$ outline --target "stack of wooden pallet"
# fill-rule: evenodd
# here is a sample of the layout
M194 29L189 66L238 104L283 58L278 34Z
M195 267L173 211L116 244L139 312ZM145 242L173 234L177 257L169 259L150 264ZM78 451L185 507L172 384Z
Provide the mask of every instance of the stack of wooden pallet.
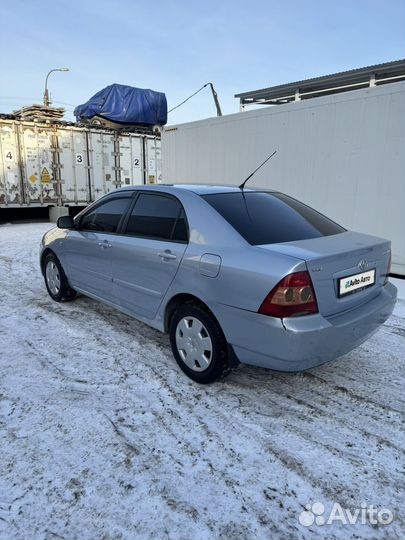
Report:
M14 115L22 120L52 121L62 119L66 109L62 108L47 107L43 105L38 105L34 104L34 105L22 107L22 108L13 112Z

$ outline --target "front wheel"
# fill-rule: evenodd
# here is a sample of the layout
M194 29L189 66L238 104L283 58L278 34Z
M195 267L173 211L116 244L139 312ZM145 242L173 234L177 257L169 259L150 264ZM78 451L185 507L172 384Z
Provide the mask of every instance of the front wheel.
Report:
M170 340L173 354L179 366L186 375L195 381L204 384L212 383L221 377L228 365L226 340L218 323L206 309L196 304L186 304L175 311L170 324Z
M44 266L44 274L45 282L48 292L52 299L58 302L73 300L76 296L76 291L69 286L66 276L58 259L54 254L50 253L45 257Z

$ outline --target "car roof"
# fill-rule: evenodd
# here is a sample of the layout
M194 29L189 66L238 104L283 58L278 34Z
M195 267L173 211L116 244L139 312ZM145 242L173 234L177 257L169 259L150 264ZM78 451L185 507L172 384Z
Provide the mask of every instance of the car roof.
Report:
M177 184L159 183L161 184L130 186L121 189L127 190L144 189L154 191L159 191L160 188L165 188L165 191L169 191L185 190L193 192L199 195L205 195L219 193L225 193L240 192L240 187L229 185L201 184ZM244 188L244 191L249 192L258 191L257 189ZM263 192L263 189L259 190Z

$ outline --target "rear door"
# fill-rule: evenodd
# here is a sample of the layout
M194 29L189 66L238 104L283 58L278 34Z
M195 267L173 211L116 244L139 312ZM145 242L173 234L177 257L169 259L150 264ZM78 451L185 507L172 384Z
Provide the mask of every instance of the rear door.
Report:
M123 232L115 238L114 247L114 255L112 265L114 302L142 317L150 318L154 317L165 294L176 274L188 243L188 227L183 207L176 197L164 193L156 192L152 193L140 191L123 227Z
M111 300L112 292L112 260L117 230L131 201L132 192L130 191L108 197L90 209L81 217L75 230L71 230L64 241L63 250L63 259L70 284L107 300Z

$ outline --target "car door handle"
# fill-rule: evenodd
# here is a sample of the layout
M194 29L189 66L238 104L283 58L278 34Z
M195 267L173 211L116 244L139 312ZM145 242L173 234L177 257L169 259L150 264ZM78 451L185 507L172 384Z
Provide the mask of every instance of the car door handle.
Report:
M104 242L99 242L98 245L102 248L110 248L113 246L107 241L102 241Z
M170 250L167 250L163 252L158 252L157 255L163 259L171 259L173 260L177 258L177 256L169 251Z

